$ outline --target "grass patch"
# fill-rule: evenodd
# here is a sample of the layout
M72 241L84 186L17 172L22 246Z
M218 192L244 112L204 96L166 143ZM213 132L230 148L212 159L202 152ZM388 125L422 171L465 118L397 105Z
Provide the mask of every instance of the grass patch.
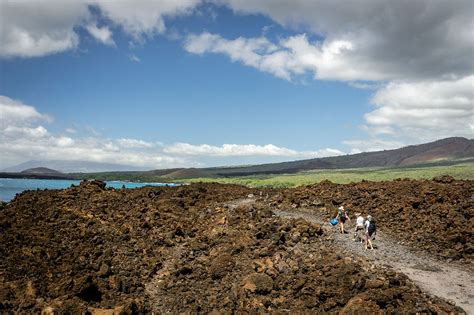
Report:
M317 170L285 175L266 175L250 176L227 178L199 178L178 180L177 182L211 182L237 184L253 187L294 187L312 184L327 180L336 183L342 183L359 182L363 180L374 181L382 181L393 180L399 178L422 179L430 179L437 176L444 175L450 175L457 179L463 179L474 180L474 162L467 162L454 165L440 166L401 167L391 168L369 168L349 169L327 170Z

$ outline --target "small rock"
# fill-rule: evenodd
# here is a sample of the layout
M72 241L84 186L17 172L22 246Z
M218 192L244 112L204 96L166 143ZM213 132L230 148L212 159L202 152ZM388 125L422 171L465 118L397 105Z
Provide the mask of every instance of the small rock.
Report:
M374 289L383 287L384 283L384 281L377 279L373 280L370 280L366 281L365 287L369 289Z
M356 296L349 300L341 311L340 314L372 314L381 313L382 310L379 307L376 303L372 301L368 301Z
M244 281L243 288L248 291L257 293L258 294L265 294L270 293L273 288L273 279L269 276L265 274L261 273L255 273L246 277Z
M104 263L102 264L101 265L99 271L98 270L97 274L99 277L104 277L109 275L110 273L110 266Z

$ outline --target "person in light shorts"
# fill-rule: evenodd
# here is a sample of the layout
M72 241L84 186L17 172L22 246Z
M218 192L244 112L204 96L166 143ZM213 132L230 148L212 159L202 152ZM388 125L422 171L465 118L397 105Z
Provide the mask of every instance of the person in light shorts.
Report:
M346 211L343 206L341 206L338 208L338 212L336 218L338 219L340 228L340 233L342 234L346 233L344 229L344 224L348 219L350 222L350 219Z
M362 215L361 217L361 213L356 213L356 225L354 231L354 237L353 239L354 241L359 240L361 243L363 240L363 238L358 234L362 232L358 232L360 231L364 231L364 219Z

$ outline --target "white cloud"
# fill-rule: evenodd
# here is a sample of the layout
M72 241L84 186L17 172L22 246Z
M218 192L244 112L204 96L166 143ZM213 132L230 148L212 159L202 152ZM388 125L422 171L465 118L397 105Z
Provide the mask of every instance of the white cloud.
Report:
M402 82L392 82L379 89L371 99L371 103L375 106L374 110L364 115L366 124L361 127L370 135L369 140L350 140L343 143L352 148L352 153L366 151L374 151L384 149L392 149L406 145L432 141L447 137L458 136L469 138L474 138L474 75L454 80Z
M186 161L179 157L167 156L158 151L152 149L158 145L135 139L104 139L97 136L86 138L74 138L53 134L38 122L52 122L50 117L37 111L34 107L9 98L5 96L0 96L0 151L2 155L0 162L0 169L9 166L31 159L58 160L80 160L100 162L109 162L141 166L162 167L196 165L191 161Z
M324 148L326 149L322 149L315 151L302 151L307 157L311 156L316 158L325 157L336 156L345 154L345 153L337 149L329 148ZM308 152L308 154L306 154L303 152Z
M5 35L6 43L2 43L2 48L0 50L0 54L7 57L17 56L22 57L34 57L47 55L73 49L78 45L79 41L77 34L71 31L58 32L54 34L40 34L36 35L24 30L15 28L11 30L12 31Z
M41 114L33 107L12 99L5 96L0 95L0 127L5 128L11 124L16 125L27 125L33 121L50 121L53 119L47 115Z
M193 8L199 3L199 0L164 0L156 1L144 0L122 1L96 0L91 2L97 5L100 9L103 15L114 23L122 27L124 31L132 36L136 40L142 40L144 36L153 36L154 34L163 33L166 29L164 17L181 15L190 13Z
M373 137L377 136L378 135L396 135L396 131L393 127L389 126L373 126L364 125L360 126L361 129L367 132Z
M129 57L130 61L136 62L137 63L141 62L141 59L135 55L130 55Z
M113 46L115 46L115 43L113 39L111 30L106 26L100 27L98 27L96 23L92 23L88 25L87 24L86 28L89 33L98 41L106 45Z
M302 34L280 39L276 44L263 37L251 38L239 37L235 39L226 39L218 35L205 32L198 35L194 34L189 34L184 43L184 47L188 52L196 54L214 53L227 55L233 61L237 61L280 78L289 80L309 72L317 80L335 80L348 81L354 85L356 80L373 81L390 79L395 76L389 72L379 71L371 63L350 59L357 46L350 40L326 40L322 42L310 42L306 34ZM369 86L365 83L364 87Z
M31 127L21 126L22 127L7 125L9 126L7 126L1 130L4 136L11 138L26 137L36 139L44 137L48 135L48 133L47 129L42 126L35 127Z
M116 141L120 147L127 148L151 148L156 145L152 144L154 143L144 141L142 140L126 138L121 138L123 139L119 139Z
M238 13L266 15L284 27L302 29L317 35L320 40L311 43L302 35L293 36L276 44L280 51L275 53L257 51L251 46L254 39L225 40L221 38L218 43L232 58L256 67L255 62L259 64L258 68L283 78L301 71L313 71L318 79L357 80L387 80L460 77L472 74L474 65L471 56L474 49L474 20L472 16L472 2L468 0L450 2L439 0L411 1L407 0L395 1L388 0L374 1L369 0L340 2L328 0L273 0L213 0L216 4L227 5ZM146 38L166 32L165 18L191 14L202 0L162 0L158 1L140 0L123 0L119 1L91 0L5 1L1 0L2 22L0 26L0 57L34 57L75 49L79 44L78 28L85 28L99 41L109 45L113 43L111 26L117 26L139 43ZM240 57L234 46L225 48L226 44L231 46L241 44L244 49ZM99 16L109 24L99 28L96 21ZM90 11L92 6L99 9Z
M396 149L404 146L405 144L403 142L397 141L384 140L375 138L364 140L347 140L342 143L352 148L350 154L355 154L363 152L379 151L384 150Z
M424 140L433 140L450 136L474 137L474 75L460 79L448 81L398 82L391 83L376 92L371 102L375 105L376 109L364 116L369 128L380 134L385 130L396 130L397 134L406 138L416 138Z
M35 1L6 1L2 0L0 3L1 18L0 29L0 57L34 57L47 55L73 49L79 44L79 37L73 28L80 23L82 19L88 17L88 10L83 1L49 1L45 2Z
M9 139L0 143L0 149L3 153L1 164L4 167L32 159L47 160L78 160L98 162L116 163L126 165L150 167L155 168L162 168L193 165L192 161L187 161L182 158L162 155L157 152L138 151L123 149L119 149L112 141L114 140L92 138L82 139L75 139L60 137L53 135L45 136L40 138L26 137L25 135L21 138Z
M349 82L348 84L353 87L359 89L371 90L375 90L381 87L381 84L379 83L369 82L371 83L359 81L352 81L354 82Z
M59 147L68 147L74 145L75 141L71 138L62 136L57 138L56 137L56 142Z
M163 150L168 153L190 155L222 156L245 156L256 155L291 156L297 152L285 148L281 148L270 144L264 146L248 145L225 144L220 147L206 144L195 145L184 143L175 143L177 144L166 146Z
M238 61L243 63L246 65L254 67L264 71L263 60L265 56L273 53L277 48L274 44L270 43L267 39L262 37L258 38L246 38L240 37L233 40L225 39L218 35L205 32L199 35L192 34L187 37L184 44L184 47L188 52L196 54L213 53L219 53L227 55L231 58L232 61ZM271 73L279 77L287 78L289 76L285 73L279 73L278 69L273 70L267 69Z
M321 47L329 47L333 43L350 43L351 49L339 55L328 53L335 59L326 61L337 74L325 73L321 78L338 78L357 77L361 80L397 79L444 78L453 76L460 77L471 74L473 70L472 52L474 51L474 20L472 16L472 1L468 0L453 1L431 0L418 1L404 0L397 1L387 0L376 1L368 0L347 1L343 3L331 0L272 0L220 0L216 2L225 4L237 12L245 14L264 14L285 27L309 30L322 38Z
M164 18L191 13L200 0L162 0L158 1L140 0L123 0L119 1L97 0L59 0L37 1L16 1L0 0L0 57L38 57L76 49L80 42L78 28L84 28L98 41L107 45L114 45L112 30L109 26L98 27L95 15L91 12L90 7L96 7L104 19L111 24L119 27L135 41L141 42L147 37L162 33L166 30Z
M232 144L224 144L221 146L214 146L206 144L196 145L185 143L176 143L176 144L165 146L163 151L167 153L182 155L207 156L215 156L219 157L230 156L271 156L294 157L319 157L344 154L340 151L335 149L325 149L318 151L298 151L282 147L280 147L270 144L264 145L244 144L246 145Z
M289 37L281 41L280 45L287 55L287 60L284 65L287 69L287 71L296 74L301 74L308 71L312 73L315 79L326 80L340 80L344 81L363 80L378 80L385 79L386 75L375 71L368 64L362 63L355 63L349 58L357 48L352 39L347 39L327 40L320 42L310 43L306 35L303 34Z

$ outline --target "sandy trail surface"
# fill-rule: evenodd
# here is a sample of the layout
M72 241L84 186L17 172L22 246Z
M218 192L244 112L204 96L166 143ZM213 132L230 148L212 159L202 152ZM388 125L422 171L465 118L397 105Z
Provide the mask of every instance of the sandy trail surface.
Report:
M418 252L414 252L404 245L393 241L381 231L377 231L375 240L373 242L375 250L365 250L365 245L353 240L353 233L354 225L350 224L346 228L347 234L340 234L337 227L329 227L334 231L332 241L346 254L358 257L363 257L377 265L390 267L397 271L404 273L424 290L430 294L443 298L463 308L469 314L474 314L474 274L471 266L465 266L459 265L454 262L441 261ZM306 209L293 209L289 210L274 210L275 215L288 218L301 218L310 222L329 226L327 220L311 211Z

